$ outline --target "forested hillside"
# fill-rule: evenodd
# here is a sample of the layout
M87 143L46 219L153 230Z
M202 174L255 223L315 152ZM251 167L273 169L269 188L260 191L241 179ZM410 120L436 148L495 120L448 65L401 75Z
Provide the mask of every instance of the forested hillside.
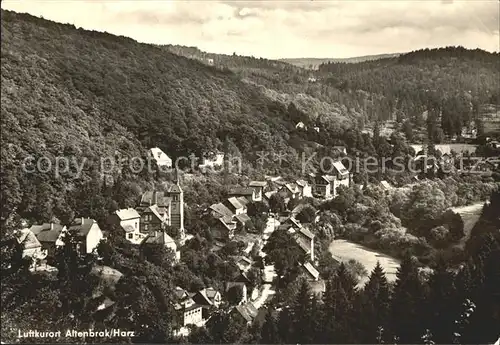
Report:
M118 152L125 157L141 157L150 146L158 146L171 156L176 157L193 153L199 156L215 149L222 149L243 152L246 159L251 159L257 150L282 151L290 155L297 153L290 145L290 131L295 130L295 122L290 121L288 105L266 98L258 87L241 81L239 76L228 70L224 71L168 52L155 46L137 43L132 39L79 29L71 25L59 24L32 16L2 10L2 73L2 215L3 221L14 210L29 218L49 218L52 213L63 219L71 219L73 210L95 214L92 208L111 207L102 201L85 206L77 195L100 195L102 186L94 185L98 177L96 169L101 158L113 156ZM38 157L47 156L53 161L56 156L75 157L75 164L81 164L84 158L88 160L80 179L74 180L70 175L57 180L48 174L23 174L20 164L29 154ZM137 191L146 180L130 182L125 179L123 189ZM115 190L109 192L121 204L125 198ZM338 126L342 125L341 116L332 121Z
M353 64L339 63L328 63L320 66L319 71L322 76L329 84L346 91L363 90L372 94L384 96L384 107L377 112L380 121L389 119L394 115L399 120L418 117L424 110L434 110L442 115L442 127L445 134L456 134L469 121L477 119L481 111L481 107L487 104L500 104L500 54L487 52L479 49L469 50L462 47L448 47L437 49L426 49L412 52L395 57Z
M344 129L364 118L366 114L364 112L365 106L364 95L347 93L339 90L339 89L316 80L312 72L285 62L245 56L209 53L202 51L195 47L190 47L174 45L165 45L160 47L170 52L193 59L198 60L206 64L212 65L221 70L230 70L236 73L243 81L259 85L268 97L285 105L292 103L307 115L307 120L314 122L324 122Z
M388 58L396 57L400 55L398 52L393 54L382 54L362 56L357 57L343 58L285 58L279 60L296 66L316 70L318 69L320 65L328 63L356 63L381 59Z

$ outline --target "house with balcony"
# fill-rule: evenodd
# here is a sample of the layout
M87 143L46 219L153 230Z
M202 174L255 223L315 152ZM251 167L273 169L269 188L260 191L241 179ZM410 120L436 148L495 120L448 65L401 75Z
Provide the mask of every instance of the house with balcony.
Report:
M179 287L176 287L174 293L174 310L175 308L174 323L178 329L190 325L202 326L201 325L203 321L202 306L197 304L190 296L190 294L185 290Z

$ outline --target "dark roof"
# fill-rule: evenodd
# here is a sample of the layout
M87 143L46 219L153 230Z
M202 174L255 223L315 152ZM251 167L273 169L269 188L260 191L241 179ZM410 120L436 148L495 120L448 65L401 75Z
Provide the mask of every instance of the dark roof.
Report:
M142 243L151 244L163 244L175 242L175 240L170 236L166 233L162 231L161 231L153 233L148 235L143 239Z
M49 223L45 223L41 225L33 225L30 229L35 235L40 242L56 242L65 226L59 224Z
M306 262L303 266L308 273L308 274L312 276L315 280L319 278L319 273L315 267L310 262Z
M34 233L27 228L20 230L17 231L15 235L19 245L20 245L23 250L37 248L41 247L41 245Z
M159 205L153 205L151 206L150 206L143 211L145 213L150 212L154 214L160 221L163 221L163 216L161 215L165 213L165 210L159 207L157 206Z
M310 239L313 239L315 237L313 233L305 227L301 227L299 231L300 233Z
M235 217L240 223L245 224L249 221L250 221L251 218L246 214L238 214L240 215L236 215Z
M216 212L222 216L232 217L233 213L232 211L223 204L221 203L216 203L218 204L214 204L209 207L212 210Z
M217 295L218 291L212 287L209 287L205 289L206 294L208 298L213 299Z
M235 281L231 282L227 282L226 285L226 291L227 291L233 287L236 286L241 286L243 288L244 285L245 287L245 283L243 282L238 282Z
M88 218L76 218L73 222L68 228L68 231L77 233L78 235L82 236L86 236L89 232L92 226L95 224L98 226L96 221L92 219Z
M245 304L236 306L233 310L235 310L248 322L252 322L258 314L258 310L256 309L252 303L247 303Z
M310 242L305 239L301 237L297 237L296 240L296 242L299 246L306 254L310 253L311 249L311 247Z
M253 188L249 187L234 187L230 189L229 194L230 195L236 195L240 196L243 195L247 196L249 195L253 195L254 191Z
M162 191L148 191L144 193L143 193L141 197L140 205L144 207L145 206L156 204L161 207L169 207L171 202L171 198L164 194L166 193ZM156 201L155 198L155 192L156 194Z
M201 290L196 293L191 297L196 304L203 305L212 305L212 303L209 297L207 296L206 291L204 288L203 290Z

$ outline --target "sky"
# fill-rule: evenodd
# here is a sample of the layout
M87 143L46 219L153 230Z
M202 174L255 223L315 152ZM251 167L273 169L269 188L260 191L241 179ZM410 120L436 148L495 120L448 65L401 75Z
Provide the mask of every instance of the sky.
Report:
M307 57L324 58L342 58L377 54L406 52L419 49L461 45L467 48L481 48L492 52L500 50L500 7L498 0L409 0L378 1L374 0L303 0L244 1L230 0L225 1L149 0L3 0L1 8L30 14L54 21L73 24L77 27L131 37L139 42L161 44L175 44L198 47L206 52L244 55L274 59Z

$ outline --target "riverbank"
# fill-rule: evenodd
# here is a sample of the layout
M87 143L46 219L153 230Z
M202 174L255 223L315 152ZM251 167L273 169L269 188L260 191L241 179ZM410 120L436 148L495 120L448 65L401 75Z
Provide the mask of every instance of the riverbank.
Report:
M365 267L369 275L378 261L384 270L387 278L390 283L396 280L396 273L400 265L399 260L371 249L359 244L347 240L337 239L331 242L329 246L329 251L336 260L346 262L352 259L360 262ZM368 276L361 279L357 287L363 287L368 280Z

